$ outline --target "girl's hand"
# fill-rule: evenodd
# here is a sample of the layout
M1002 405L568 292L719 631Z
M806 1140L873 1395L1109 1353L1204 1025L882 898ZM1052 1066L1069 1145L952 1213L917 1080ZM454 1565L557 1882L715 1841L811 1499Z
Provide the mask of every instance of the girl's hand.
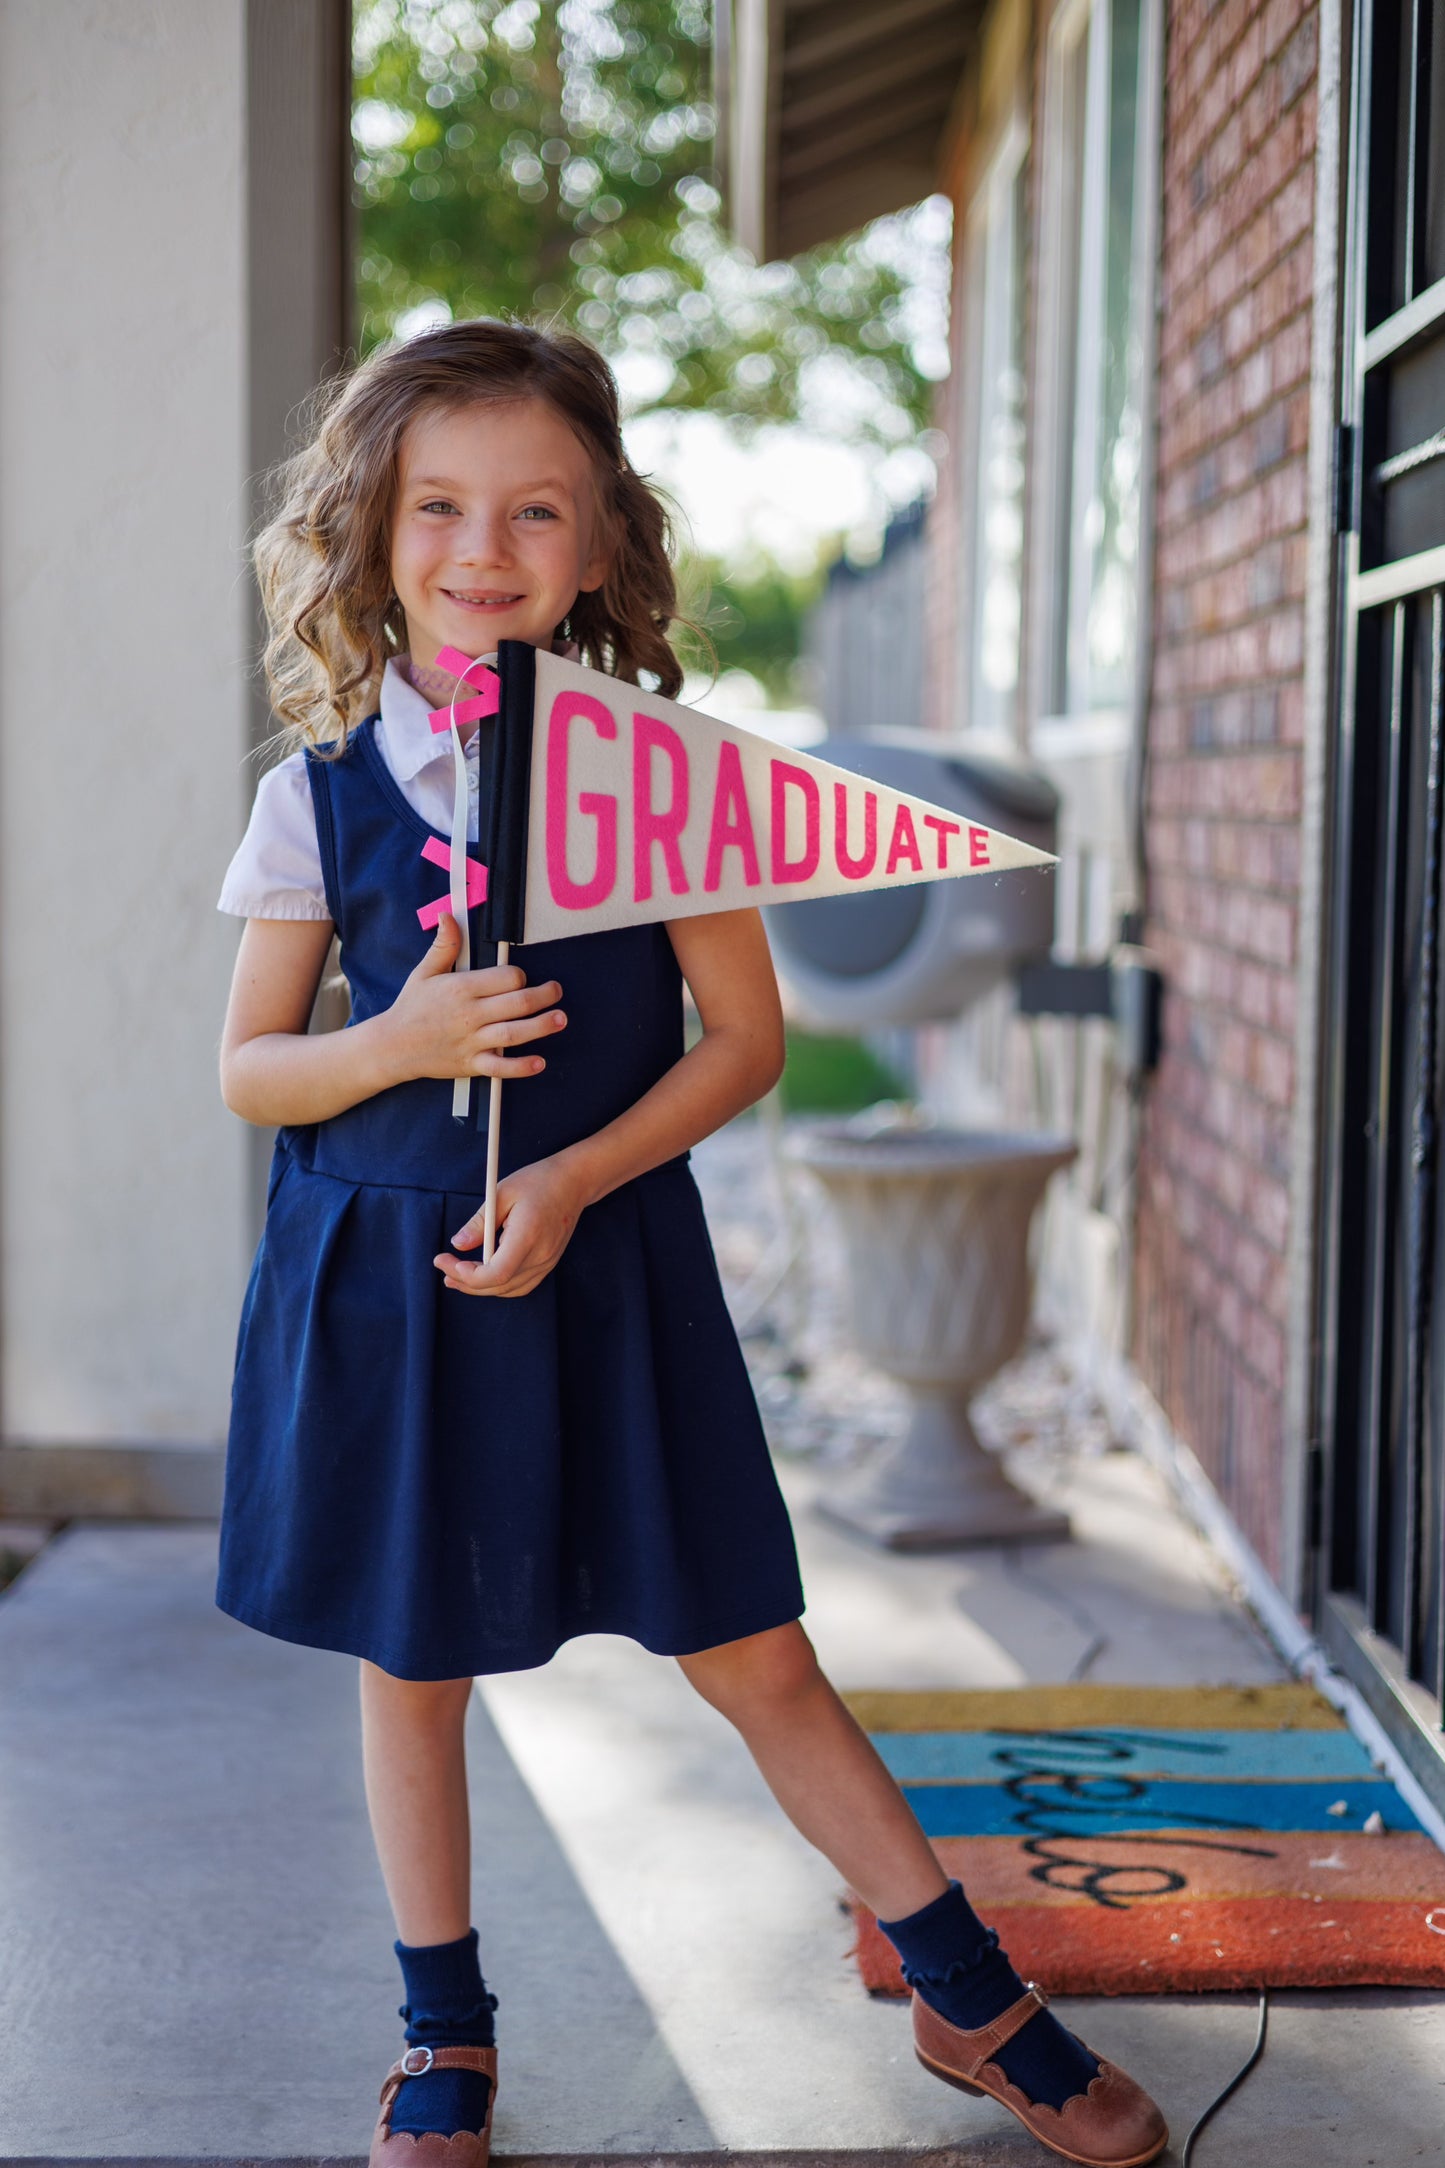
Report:
M391 1009L374 1021L385 1038L387 1062L398 1082L419 1078L452 1079L462 1076L524 1078L541 1072L547 1064L539 1055L507 1059L499 1050L550 1035L566 1027L565 1013L552 1007L563 991L556 981L529 988L523 970L511 965L457 973L452 969L460 949L460 933L450 912L439 918L435 940L405 982Z
M489 1264L442 1253L433 1260L449 1289L474 1295L521 1296L533 1290L557 1263L589 1198L578 1173L568 1167L560 1156L535 1162L502 1180L497 1193L498 1242ZM485 1220L481 1211L451 1238L456 1249L472 1249L483 1242Z

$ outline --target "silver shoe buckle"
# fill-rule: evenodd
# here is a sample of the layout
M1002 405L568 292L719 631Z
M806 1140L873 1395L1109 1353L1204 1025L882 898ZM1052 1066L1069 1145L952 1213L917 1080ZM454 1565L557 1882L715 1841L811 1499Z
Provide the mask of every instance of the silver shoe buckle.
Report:
M433 2068L434 2054L431 2047L418 2045L407 2048L401 2059L401 2068L404 2075L410 2077L425 2074ZM424 2057L422 2061L413 2064L412 2057Z

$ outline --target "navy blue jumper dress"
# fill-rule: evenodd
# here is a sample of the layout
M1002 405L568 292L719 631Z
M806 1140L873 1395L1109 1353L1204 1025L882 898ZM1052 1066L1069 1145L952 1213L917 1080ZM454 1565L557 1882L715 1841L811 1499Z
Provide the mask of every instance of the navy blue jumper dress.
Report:
M229 1615L280 1638L366 1657L397 1677L430 1680L539 1666L575 1634L615 1632L666 1655L691 1653L793 1620L804 1608L795 1549L686 1154L629 1181L584 1211L555 1269L525 1297L484 1299L447 1290L431 1260L484 1202L486 1079L474 1087L479 1123L453 1121L450 1083L420 1078L390 1088L330 1120L278 1133L265 1224L241 1314L226 1467L217 1602ZM527 946L516 954L530 981L559 980L568 1028L545 1042L546 1071L505 1086L500 1144L503 1175L591 1134L631 1106L683 1053L681 977L665 927L650 924ZM446 872L421 855L434 832L395 786L367 721L338 761L307 757L327 896L358 1023L389 1007L430 942L416 914L445 890ZM496 960L475 933L472 954L479 966Z

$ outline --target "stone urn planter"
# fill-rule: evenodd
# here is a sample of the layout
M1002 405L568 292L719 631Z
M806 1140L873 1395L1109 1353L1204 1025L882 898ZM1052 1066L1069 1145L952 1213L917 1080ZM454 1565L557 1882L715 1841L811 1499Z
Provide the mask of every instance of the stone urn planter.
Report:
M969 1419L968 1401L1020 1347L1030 1312L1032 1285L1028 1243L1032 1216L1052 1173L1073 1161L1077 1147L1063 1137L898 1126L869 1129L842 1123L815 1127L792 1138L788 1156L812 1171L835 1207L844 1236L853 1332L860 1352L908 1388L914 1407L905 1435L870 1457L863 1470L820 1503L822 1511L889 1548L942 1548L1001 1541L1058 1540L1069 1535L1067 1517L1024 1496L980 1442Z

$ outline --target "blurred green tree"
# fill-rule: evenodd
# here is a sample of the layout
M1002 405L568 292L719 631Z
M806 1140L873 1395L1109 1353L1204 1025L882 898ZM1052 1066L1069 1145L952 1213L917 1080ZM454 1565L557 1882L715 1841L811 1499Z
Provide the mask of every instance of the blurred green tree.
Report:
M800 682L799 661L805 619L824 582L822 561L811 573L796 574L761 558L739 566L708 557L684 567L683 608L694 616L712 643L717 669L744 668L760 681L774 706L803 704L811 689ZM696 658L698 667L710 667L712 658L703 653Z
M706 0L358 0L355 15L355 185L360 230L359 281L363 348L429 316L512 315L576 325L617 365L630 410L706 408L738 425L801 420L825 435L889 451L927 427L934 379L945 372L941 298L946 284L946 206L938 199L792 261L759 266L725 234L713 155L715 116L708 94L709 32Z

